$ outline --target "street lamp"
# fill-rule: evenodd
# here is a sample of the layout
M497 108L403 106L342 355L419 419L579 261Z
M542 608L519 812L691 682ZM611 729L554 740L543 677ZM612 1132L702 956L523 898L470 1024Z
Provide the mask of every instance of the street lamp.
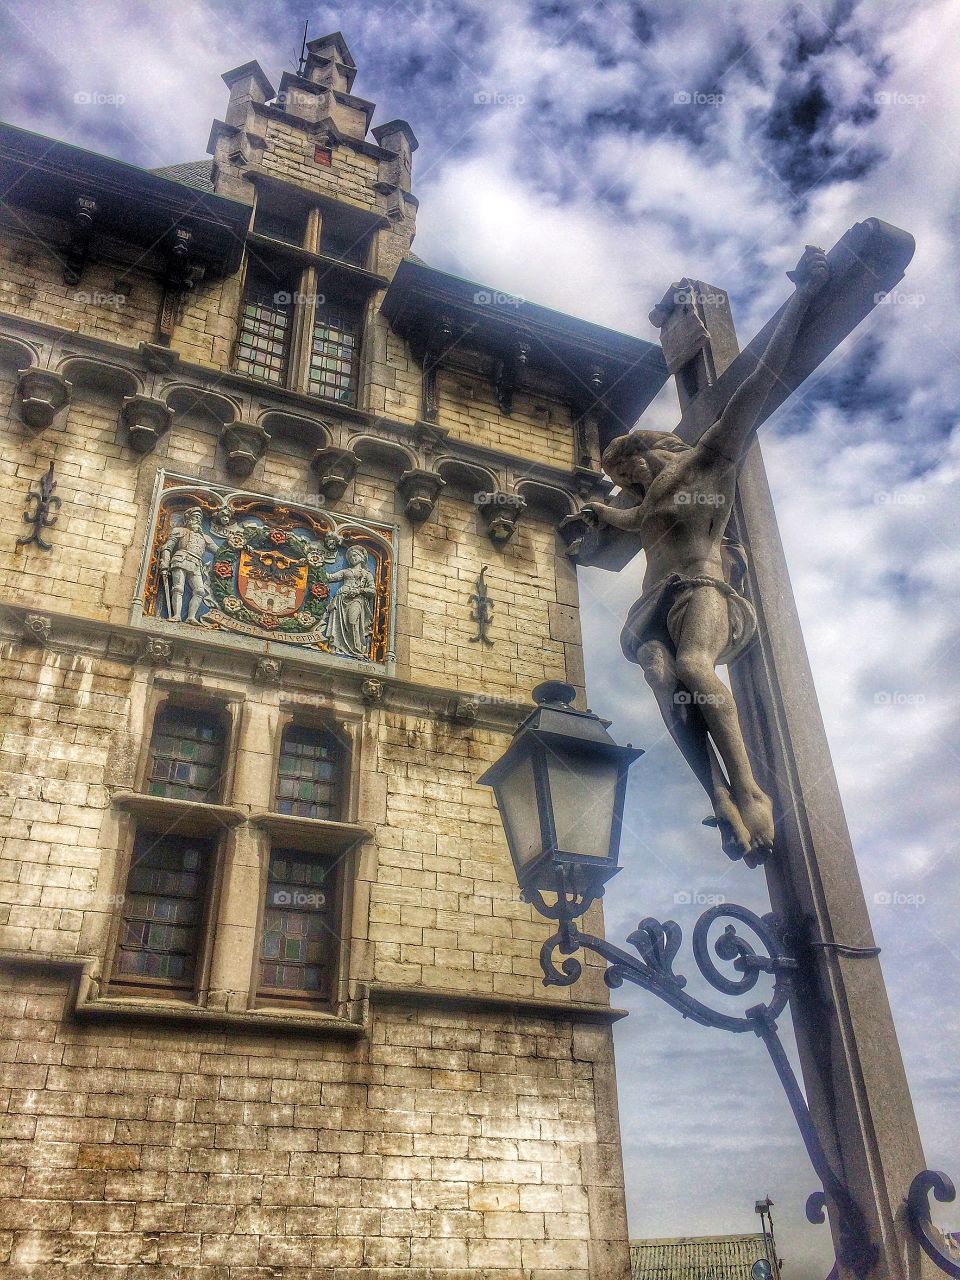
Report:
M561 681L546 681L532 691L536 709L522 722L504 755L478 781L493 788L515 870L524 898L543 908L542 892L555 892L580 906L579 915L603 892L604 883L619 871L618 856L628 769L643 751L617 745L598 716L572 708L577 690Z
M706 982L727 996L743 996L755 988L762 973L774 978L769 1002L748 1007L741 1015L716 1010L684 991L687 980L672 968L683 937L678 923L645 918L627 940L637 957L599 937L581 931L577 924L617 870L627 772L642 751L618 746L596 714L573 710L574 688L561 682L548 680L533 691L536 708L519 726L505 753L478 781L493 788L522 896L541 915L558 923L557 931L541 946L540 959L544 985L570 986L580 977L583 968L573 953L587 949L609 962L603 979L612 989L627 981L643 987L693 1021L735 1033L751 1032L763 1041L782 1084L813 1166L825 1189L810 1196L806 1210L811 1221L823 1221L823 1207L829 1197L839 1228L838 1254L855 1276L866 1277L875 1262L862 1212L828 1158L779 1035L776 1020L787 1006L797 962L785 952L779 919L728 902L712 906L696 921L692 941L695 962ZM759 952L738 930L743 926L761 943ZM729 923L711 940L711 927L724 918ZM722 971L714 955L730 967ZM558 967L554 956L566 956Z

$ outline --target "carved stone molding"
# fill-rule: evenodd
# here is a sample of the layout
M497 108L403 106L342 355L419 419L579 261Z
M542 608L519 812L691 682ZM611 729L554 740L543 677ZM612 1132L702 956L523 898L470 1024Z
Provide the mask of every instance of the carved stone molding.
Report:
M144 660L155 666L164 666L171 664L174 648L171 641L160 637L148 637L145 643L143 653Z
M282 677L282 661L272 658L259 658L256 663L254 674L254 679L260 684L277 686L280 682Z
M359 460L352 450L333 446L329 446L317 450L310 466L318 478L318 489L320 494L329 501L336 501L340 499L355 476Z
M259 425L236 421L224 426L220 434L220 442L226 454L226 468L231 474L244 479L249 476L264 453L271 436Z
M32 367L21 371L18 377L17 390L21 417L25 424L34 430L42 430L50 426L59 412L71 402L72 385L63 376L51 370Z
M49 641L52 625L52 620L48 615L34 614L28 614L23 620L23 630L24 638L42 647L46 646Z
M480 700L475 697L459 697L454 703L451 710L451 716L456 722L472 724L477 721L480 713Z
M173 415L172 409L162 400L140 394L124 397L120 412L120 422L126 429L130 446L137 453L146 454L152 451L164 433L169 429Z
M517 494L511 494L499 490L479 493L475 496L475 501L485 522L488 536L495 545L504 545L514 534L520 516L526 507L526 500Z
M398 492L404 504L404 513L411 523L419 524L428 519L434 508L439 495L446 483L437 473L419 468L413 468L402 473L398 482Z

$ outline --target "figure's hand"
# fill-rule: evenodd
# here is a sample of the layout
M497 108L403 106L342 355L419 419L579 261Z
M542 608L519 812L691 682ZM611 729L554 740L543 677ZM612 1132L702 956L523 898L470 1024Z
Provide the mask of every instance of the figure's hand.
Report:
M814 246L807 245L805 250L794 271L787 273L788 277L794 282L798 293L808 298L820 293L830 279L830 269L824 251Z
M589 503L580 508L576 514L580 518L591 528L595 528L603 523L603 517L604 505L599 503Z

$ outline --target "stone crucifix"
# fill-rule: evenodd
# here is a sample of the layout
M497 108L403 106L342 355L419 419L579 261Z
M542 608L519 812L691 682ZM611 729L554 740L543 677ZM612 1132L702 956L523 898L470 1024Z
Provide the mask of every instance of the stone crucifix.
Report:
M647 558L641 597L630 610L620 641L626 657L640 666L655 695L665 724L711 801L724 851L755 866L773 851L774 829L772 801L753 776L732 693L716 674L716 667L736 659L756 636L756 615L751 604L728 578L737 558L725 536L734 507L739 470L766 400L783 372L811 303L828 282L830 272L824 252L808 247L792 277L797 285L754 369L739 385L719 415L695 444L686 444L674 433L638 430L614 440L603 453L602 468L634 505L619 508L595 502L582 509L581 518L636 534ZM678 305L692 305L682 285L675 287Z
M870 1280L930 1280L939 1273L918 1250L905 1212L909 1190L926 1165L873 934L814 688L755 431L900 281L914 251L911 235L872 217L852 227L824 257L830 274L823 284L821 259L805 254L793 296L741 352L725 292L694 280L672 290L651 317L659 328L668 371L674 374L683 417L673 433L660 433L664 473L724 420L737 416L737 398L753 420L744 437L732 430L739 453L734 460L728 441L719 448L739 473L732 513L706 508L711 572L700 575L727 582L756 614L756 638L730 662L730 678L751 773L774 803L775 853L764 866L772 908L797 945L803 975L791 1002L807 1097L818 1132L864 1216L864 1250L876 1259L865 1274L838 1263L840 1280L868 1274ZM646 544L643 513L604 522L590 512L567 518L560 531L576 564L621 571ZM655 457L644 487L626 486L605 504L613 511L640 507L657 482ZM728 633L742 608L721 586L703 591L722 631L721 599L726 596ZM625 437L606 457L612 469L651 446ZM644 589L623 637L632 647L641 633ZM761 407L745 403L738 393L748 382L755 391L769 387ZM834 1205L827 1205L839 1251L843 1237ZM677 652L668 627L663 664ZM717 573L716 524L725 524ZM681 672L694 682L708 673L691 666ZM750 381L762 365L774 376Z
M560 528L578 563L619 569L642 548L647 556L641 596L630 611L620 639L626 657L640 665L654 693L668 729L709 798L725 853L755 866L772 852L775 833L771 798L757 780L742 733L734 698L715 668L735 661L750 645L758 630L755 609L741 588L746 566L744 550L730 531L739 474L759 425L885 295L909 260L905 234L872 218L850 230L828 254L809 246L793 272L794 294L748 348L723 368L737 350L725 294L693 280L674 285L650 315L659 328L668 368L675 376L684 418L674 432L639 430L616 437L603 453L602 467L621 490L610 504L591 503Z

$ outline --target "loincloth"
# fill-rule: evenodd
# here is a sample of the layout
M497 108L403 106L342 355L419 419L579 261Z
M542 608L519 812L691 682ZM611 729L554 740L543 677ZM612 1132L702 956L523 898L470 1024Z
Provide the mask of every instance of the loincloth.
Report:
M717 659L717 665L728 664L746 649L756 635L757 621L754 607L727 582L707 575L689 577L673 574L646 591L631 608L621 634L621 648L629 661L638 662L637 652L644 643L651 640L659 640L675 650L687 607L695 589L702 586L712 586L726 598L729 629L727 642Z

